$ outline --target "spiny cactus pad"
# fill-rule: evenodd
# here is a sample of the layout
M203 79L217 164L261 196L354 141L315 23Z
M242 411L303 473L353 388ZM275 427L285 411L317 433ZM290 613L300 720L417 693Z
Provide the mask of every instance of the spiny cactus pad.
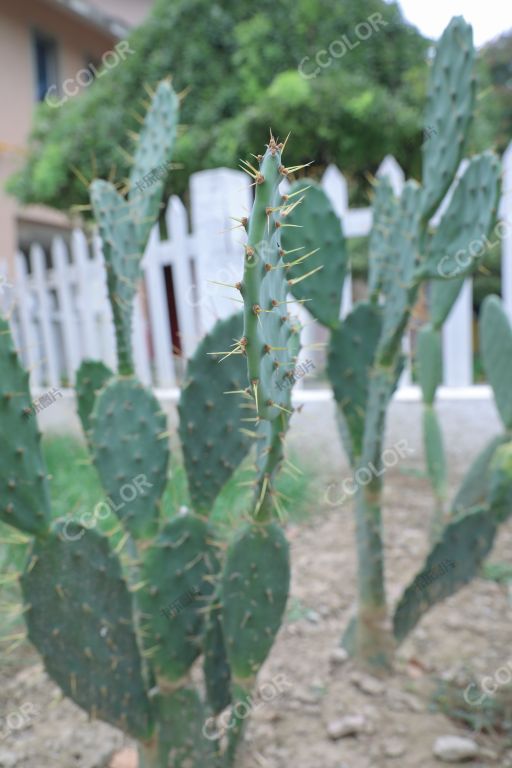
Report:
M214 715L219 714L231 703L231 673L226 651L222 621L222 608L220 602L220 591L217 591L212 600L205 621L205 629L202 644L204 656L203 666L208 703Z
M21 366L13 344L8 323L0 317L0 444L0 519L28 533L41 534L47 529L50 518L50 502L46 470L40 448L40 435L30 396L28 374Z
M94 180L90 187L90 198L94 216L97 223L102 240L107 279L107 284L116 333L119 373L128 374L133 371L131 345L133 302L140 274L140 262L143 255L137 245L137 229L128 205L112 184L103 180Z
M288 212L290 207L287 203L284 207L278 186L287 172L281 161L281 148L272 137L264 155L259 162L259 169L252 171L255 179L255 199L248 223L248 240L245 249L244 275L239 287L244 303L244 335L239 345L246 354L250 386L255 398L258 418L270 420L276 418L281 408L286 406L290 372L296 362L290 351L290 337L299 330L289 317L287 301L289 287L283 260L284 254L280 242L280 233L287 220L280 215Z
M61 522L44 538L36 541L21 580L22 591L27 608L26 615L29 637L43 658L46 670L67 696L90 714L126 731L136 738L147 739L152 727L151 713L142 670L142 664L133 627L132 599L122 575L118 558L111 552L106 538L73 522L63 531ZM74 541L67 541L65 536L71 532Z
M283 218L283 223L290 225L282 229L282 246L285 252L284 261L292 264L286 272L287 277L292 280L300 280L290 285L291 291L297 299L305 302L305 306L318 321L327 327L334 328L339 324L341 297L348 256L340 221L335 213L327 196L321 188L312 182L300 181L293 185L290 191L294 200L304 197L301 203ZM313 254L303 261L294 264L301 256L309 253ZM299 279L312 270L317 270L304 281Z
M442 327L459 295L464 283L464 278L456 278L447 280L434 280L430 285L430 298L429 296L431 322L434 328L438 330Z
M274 523L250 524L241 530L229 547L221 581L224 631L227 651L233 676L238 679L250 679L254 677L270 651L282 621L288 595L290 574L289 547L282 530Z
M371 300L376 302L382 290L390 288L390 282L386 280L386 276L391 268L395 253L391 247L393 228L396 224L399 211L399 203L395 196L389 179L385 176L378 180L374 197L372 203L373 221L369 244L368 289Z
M432 405L426 404L423 413L423 422L424 440L428 473L434 488L439 497L443 497L446 491L447 478L446 471L446 460L441 430L435 409Z
M91 426L90 421L97 395L109 379L113 377L113 373L102 361L84 360L77 371L75 387L78 409L78 413L83 429L85 435L87 436Z
M462 157L468 128L472 117L475 93L475 78L473 72L475 54L472 39L472 30L462 17L454 17L444 32L437 46L437 53L430 73L424 124L428 136L422 145L423 163L422 176L424 188L422 203L423 220L428 220L440 203L449 187Z
M212 581L219 569L219 565L213 530L200 518L189 514L178 517L167 523L145 553L142 574L146 586L138 593L143 631L148 647L151 651L151 660L159 678L174 681L185 675L200 652L205 611L214 588Z
M498 447L492 459L490 466L489 499L489 505L498 523L506 521L512 514L512 442L509 441Z
M441 383L443 370L442 361L442 342L440 332L428 324L420 329L417 338L416 358L418 379L421 387L424 401L427 405L432 405L437 388Z
M499 159L491 152L486 152L471 159L455 189L448 206L428 245L424 258L417 273L423 277L443 279L463 276L470 273L483 256L485 249L485 241L495 219L501 168Z
M138 140L130 176L130 187L128 195L130 210L136 224L139 250L144 250L150 231L158 217L166 177L171 159L177 131L179 108L179 99L168 80L159 83L145 118Z
M421 190L416 181L407 181L398 204L397 220L391 234L389 246L394 255L383 278L382 291L386 297L383 312L383 325L378 354L379 358L385 358L395 354L397 343L405 329L416 294L414 282L414 271L419 255L418 237L419 233L419 202Z
M174 768L216 768L215 741L206 739L204 727L207 716L198 693L194 687L187 685L163 694L159 703L159 754L161 762L157 765L167 768L169 764Z
M452 514L456 515L471 508L483 505L487 498L489 487L489 471L490 465L498 447L509 440L508 435L499 435L491 440L474 460L464 477L452 503Z
M480 322L480 329L483 363L487 377L493 389L496 405L502 420L507 430L512 430L512 393L511 389L512 375L512 327L500 301L497 296L488 296L484 302Z
M242 391L247 385L245 362L239 354L226 356L228 348L242 336L243 324L243 314L239 313L224 320L220 320L198 346L188 365L185 383L181 394L179 406L180 425L179 430L192 503L195 511L204 514L209 513L218 494L252 446L252 441L244 429L247 425L244 420L254 415L255 407L248 395L228 394Z
M435 604L454 594L477 575L480 566L492 547L496 532L496 520L486 507L468 512L447 525L440 539L428 556L425 565L405 591L400 599L393 618L394 634L398 642L403 641L425 613Z
M122 523L134 537L149 536L155 532L159 511L159 503L166 485L169 456L167 425L166 417L154 395L132 377L111 379L98 396L91 419L91 441L93 460L108 498Z
M336 400L344 416L351 438L352 451L355 456L360 456L362 450L366 405L369 387L369 376L382 328L381 310L376 305L361 302L346 319L340 328L331 333L328 362L328 373Z

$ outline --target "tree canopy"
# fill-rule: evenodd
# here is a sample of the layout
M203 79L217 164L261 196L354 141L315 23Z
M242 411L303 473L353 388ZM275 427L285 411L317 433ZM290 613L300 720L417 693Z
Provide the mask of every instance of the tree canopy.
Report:
M365 172L374 170L386 153L392 153L406 165L419 151L427 42L415 28L405 23L397 5L379 0L262 0L256 5L245 0L158 0L146 22L128 37L133 53L82 92L57 109L43 103L37 111L27 164L10 182L10 189L24 202L40 202L62 209L86 201L87 192L75 169L88 178L108 175L114 170L116 180L128 176L128 159L119 146L130 152L129 130L136 131L145 95L144 84L152 86L171 73L176 90L187 92L182 105L182 129L174 159L181 167L172 174L171 190L183 193L190 173L201 168L237 165L239 158L260 150L270 128L283 139L291 130L294 162L312 161L320 167L334 161L345 173L362 177ZM356 27L374 14L380 14L384 23L376 25L368 41L356 34ZM331 49L337 53L320 59L328 64L319 68L316 62L317 51L328 51L332 41L348 42L343 56L340 42Z

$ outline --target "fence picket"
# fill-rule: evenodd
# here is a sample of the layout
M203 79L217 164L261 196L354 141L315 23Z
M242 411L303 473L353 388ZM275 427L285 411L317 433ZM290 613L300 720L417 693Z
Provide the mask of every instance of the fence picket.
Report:
M53 328L54 321L49 282L46 279L46 258L42 248L39 244L33 243L30 250L30 261L33 278L34 289L38 305L38 319L41 331L42 347L42 356L45 362L47 384L53 387L60 385L60 372Z

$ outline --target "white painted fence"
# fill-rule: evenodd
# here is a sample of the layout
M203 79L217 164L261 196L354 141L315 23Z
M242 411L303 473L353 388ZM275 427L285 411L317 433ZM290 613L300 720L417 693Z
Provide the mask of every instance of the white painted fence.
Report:
M234 290L213 283L235 283L241 276L244 233L230 217L240 217L249 211L251 195L248 176L235 170L216 169L193 174L190 184L190 227L188 214L178 197L170 197L165 217L169 239L161 240L157 227L153 230L143 260L144 280L137 298L134 316L133 345L137 373L143 382L162 388L174 386L184 357L189 357L201 337L219 317L224 317L239 309ZM88 242L82 230L74 230L68 245L61 236L54 239L48 255L38 243L32 244L29 254L16 254L14 278L0 279L0 301L11 314L11 321L17 345L31 373L32 387L54 386L73 381L76 370L83 358L101 359L115 367L115 349L111 313L107 298L101 244L97 236ZM449 386L466 386L472 383L472 286L469 278L443 330L444 383ZM330 166L323 175L322 184L340 218L347 238L366 236L370 231L372 219L371 208L349 209L347 181L336 167ZM499 216L506 224L496 245L502 252L502 292L508 312L512 319L512 143L503 157L503 192ZM404 183L403 171L392 157L385 157L377 175L387 175L398 194ZM348 312L352 304L352 283L348 277L343 290L342 316ZM303 333L308 341L315 336L311 322ZM408 384L407 373L401 383ZM300 306L303 318L308 313Z

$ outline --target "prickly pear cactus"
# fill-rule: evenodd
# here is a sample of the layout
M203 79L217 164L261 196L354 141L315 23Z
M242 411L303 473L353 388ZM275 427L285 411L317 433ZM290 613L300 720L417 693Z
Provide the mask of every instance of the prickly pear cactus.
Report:
M0 477L0 519L30 534L42 534L48 528L50 516L50 503L46 469L40 451L40 435L30 396L28 374L19 366L17 354L10 335L9 324L0 317L0 453L2 469Z
M77 372L76 377L75 388L77 400L77 409L84 433L88 437L91 425L90 421L97 395L109 379L113 377L113 373L102 361L84 360Z
M133 303L141 273L140 264L148 237L159 213L164 180L171 157L176 133L179 105L177 97L168 81L162 81L158 87L138 138L127 199L109 182L94 179L90 188L90 197L93 213L102 239L107 278L107 286L112 309L116 334L119 372L126 375L133 373L131 346Z

